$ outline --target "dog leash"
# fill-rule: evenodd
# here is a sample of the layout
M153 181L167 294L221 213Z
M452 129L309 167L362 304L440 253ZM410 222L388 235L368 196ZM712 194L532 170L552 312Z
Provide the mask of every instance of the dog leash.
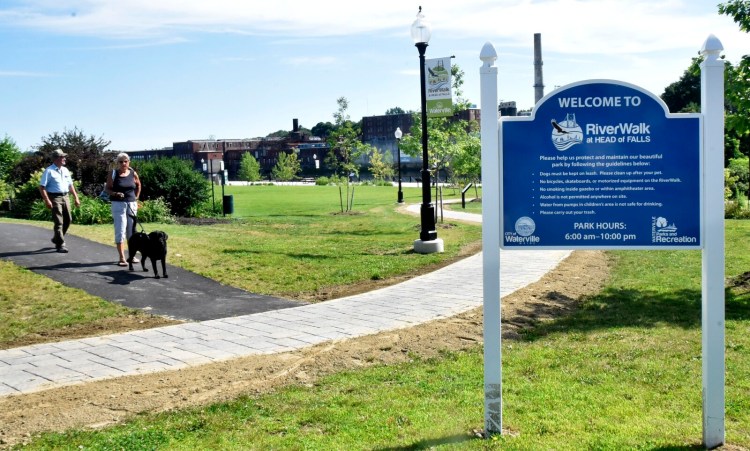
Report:
M145 234L145 230L138 220L137 215L133 210L130 204L130 202L127 202L128 216L132 217L133 218L134 226L137 225L140 227L140 231Z

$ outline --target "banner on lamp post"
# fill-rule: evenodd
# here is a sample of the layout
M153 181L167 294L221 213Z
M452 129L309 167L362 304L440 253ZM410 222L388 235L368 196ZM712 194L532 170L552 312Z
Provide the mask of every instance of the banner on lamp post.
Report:
M426 104L428 117L449 117L453 115L451 85L452 87L451 74L451 57L446 57L442 58L430 59L425 61L426 68L425 73L426 81Z

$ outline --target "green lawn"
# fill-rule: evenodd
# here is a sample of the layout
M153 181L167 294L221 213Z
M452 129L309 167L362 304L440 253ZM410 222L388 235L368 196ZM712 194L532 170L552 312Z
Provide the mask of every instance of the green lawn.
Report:
M0 259L0 349L14 347L16 342L23 342L28 336L49 335L50 331L62 330L73 326L95 323L111 317L124 316L145 317L145 313L124 308L118 304L109 302L80 290L68 287L6 261Z
M444 208L452 210L462 212L478 214L482 214L482 205L481 201L473 201L472 199L466 198L464 205L462 206L461 202L455 203L444 204Z
M419 217L396 212L396 187L356 186L354 193L354 211L342 214L339 201L339 188L334 186L261 186L239 187L225 187L225 194L234 196L235 218L231 223L206 226L157 225L169 234L170 253L180 254L170 262L215 280L256 293L308 299L338 286L356 283L365 280L378 280L411 272L421 267L441 263L458 255L464 246L480 241L481 226L469 224L443 224L438 227L438 233L445 243L445 253L422 255L413 252L413 241L419 237ZM103 242L110 241L111 227L87 227L83 233ZM405 201L418 203L422 196L416 188L405 193ZM157 226L147 225L150 230Z
M699 449L701 438L701 350L700 251L621 251L609 253L616 262L611 278L600 293L582 300L578 311L529 330L517 341L503 342L503 380L504 426L511 433L488 440L477 439L473 431L483 428L482 348L424 360L415 355L411 363L340 373L323 379L311 387L293 386L268 395L246 397L200 409L141 416L126 424L99 431L70 431L64 434L48 434L34 441L28 449L451 449L573 450L588 449ZM727 221L727 229L726 406L727 442L742 450L750 445L750 289L732 279L750 269L750 222Z
M327 298L338 290L366 281L377 281L418 271L422 268L438 265L457 257L464 247L481 240L480 225L439 223L438 234L445 242L445 253L422 255L413 252L413 241L419 237L419 217L396 212L396 187L357 186L354 191L354 211L341 214L338 187L330 186L226 186L226 193L234 196L235 213L229 222L203 226L168 224L143 224L147 230L161 229L169 234L169 262L218 281L256 293L314 301ZM133 315L133 311L91 296L79 290L68 288L6 262L0 266L0 348L9 347L28 334L42 334L46 331L99 321L110 316ZM69 233L112 245L112 259L116 260L112 225L73 226ZM407 202L419 202L422 194L417 188L409 188L405 193ZM29 222L50 229L51 223Z

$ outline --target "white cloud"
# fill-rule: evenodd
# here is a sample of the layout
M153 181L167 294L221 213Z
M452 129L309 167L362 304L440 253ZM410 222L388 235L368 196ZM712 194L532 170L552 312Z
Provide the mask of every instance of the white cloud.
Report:
M168 35L196 29L209 32L234 32L266 35L309 36L345 35L370 32L394 27L394 17L399 17L399 12L380 3L353 5L349 2L335 0L324 3L287 0L263 1L218 0L117 0L72 0L62 1L36 0L27 2L20 6L0 9L0 21L19 26L31 27L59 33L121 38L150 37L157 35ZM416 11L409 15L404 9L406 5L393 3L403 13L404 23L409 23Z
M321 57L307 56L305 57L296 57L284 58L283 62L288 65L299 66L310 66L308 65L324 66L333 64L337 62L338 58L327 56L329 57Z
M393 0L357 3L331 0L324 3L295 0L256 1L230 0L31 0L0 9L0 22L10 26L30 27L62 34L94 36L128 40L186 36L197 31L294 37L338 36L371 33L402 33L407 37L409 28L417 13L415 4ZM716 5L710 0L698 0L697 5L707 2L699 11L694 0L481 0L460 2L439 0L423 4L425 16L433 24L433 40L485 39L502 41L504 46L528 48L530 35L536 32L544 33L544 52L571 54L616 54L639 53L700 46L707 34L734 28L736 33L718 38L736 44L741 34L728 16L718 16Z
M16 77L29 78L44 77L48 77L52 76L51 74L35 72L21 71L6 71L0 70L0 77Z
M591 78L626 80L657 94L680 77L709 34L715 34L723 44L729 61L736 62L750 47L750 34L741 32L729 17L718 15L716 0L439 0L412 2L389 0L373 2L282 0L0 0L0 30L5 38L0 43L5 59L0 64L0 78L13 82L0 84L3 99L13 105L13 113L0 117L0 124L14 137L31 144L48 129L73 123L106 133L119 143L142 139L144 148L161 146L190 134L212 129L237 136L256 136L286 125L289 117L300 117L307 125L330 118L334 99L342 95L352 99L352 117L382 113L386 108L398 105L407 109L419 107L417 54L408 34L420 3L433 28L428 57L456 55L456 61L466 73L464 95L472 101L479 101L478 73L480 48L488 41L494 44L499 56L500 96L525 108L533 106L533 33L542 33L544 80L548 92L556 86ZM249 104L273 105L273 114L259 114L251 110L241 117L223 106L211 109L211 117L197 113L189 105L202 105L228 98ZM33 105L46 102L50 92L60 96L71 93L89 99L40 117ZM110 110L121 117L103 118L87 106L100 100L103 94L119 106ZM153 127L160 140L148 137L144 126L134 126L134 117ZM231 63L212 72L199 63ZM290 87L306 92L305 96L289 95ZM56 69L72 77L43 72ZM131 94L148 91L149 97ZM111 67L123 68L112 75Z

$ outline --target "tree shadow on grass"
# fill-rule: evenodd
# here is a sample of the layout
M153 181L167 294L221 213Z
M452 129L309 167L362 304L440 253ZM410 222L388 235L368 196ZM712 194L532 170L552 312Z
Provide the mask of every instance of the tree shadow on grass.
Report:
M653 448L653 451L680 451L701 450L705 450L706 448L705 446L698 444L693 445L685 445L663 446Z
M388 229L381 227L374 229L354 229L340 230L322 231L316 232L316 235L323 236L332 236L337 237L343 235L348 235L362 237L394 236L399 236L402 234L402 230L398 229Z
M319 260L323 261L336 259L337 257L322 254L304 253L295 253L290 252L278 254L279 255L285 255L291 258L305 260ZM226 249L221 251L223 254L230 255L243 255L248 254L261 255L267 255L268 251L265 250L261 251L250 249Z
M403 451L414 450L433 449L440 446L447 445L455 445L473 440L482 440L481 438L464 434L458 434L439 438L421 440L408 445L392 447L375 448L380 451Z
M662 292L654 290L641 290L608 288L596 295L583 298L572 313L549 321L534 321L533 318L543 317L545 308L550 309L549 303L530 304L529 308L521 310L517 316L506 321L535 326L522 332L526 340L535 340L556 332L576 332L587 333L614 328L627 327L651 328L666 324L687 329L700 328L702 319L701 291L690 289ZM725 320L750 321L750 294L730 287L725 290Z

